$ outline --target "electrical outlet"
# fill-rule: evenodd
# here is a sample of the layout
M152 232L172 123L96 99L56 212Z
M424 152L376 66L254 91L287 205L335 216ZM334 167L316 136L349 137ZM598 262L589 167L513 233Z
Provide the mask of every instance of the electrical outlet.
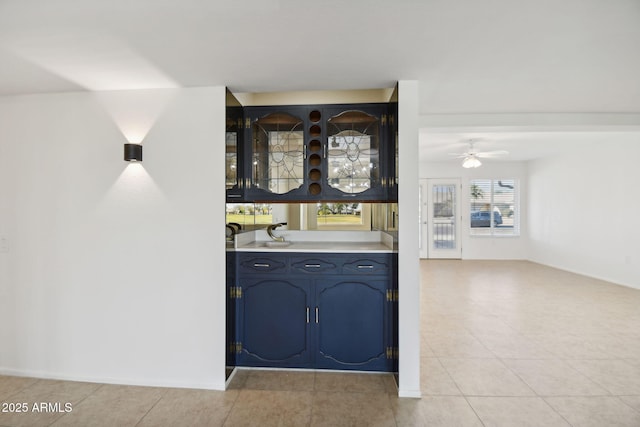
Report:
M0 252L8 252L9 250L9 246L8 239L4 236L0 236Z

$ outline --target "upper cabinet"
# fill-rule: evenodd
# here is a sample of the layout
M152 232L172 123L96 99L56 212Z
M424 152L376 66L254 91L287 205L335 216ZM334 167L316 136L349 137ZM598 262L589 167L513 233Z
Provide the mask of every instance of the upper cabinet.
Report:
M244 164L242 147L244 134L243 131L244 126L243 109L240 107L228 107L226 108L225 159L225 174L226 196L228 202L241 201L244 196Z
M387 179L388 179L387 185L389 190L388 197L390 201L398 201L398 178L399 166L398 168L399 150L398 123L398 104L397 100L393 100L389 105L389 113L388 142L386 149L389 160L388 164L389 166Z
M247 172L245 179L245 201L261 201L290 200L303 197L305 193L305 158L307 146L304 115L303 108L294 108L253 107L245 109L245 137L247 141L244 154L245 165Z
M227 117L227 201L265 202L292 201L389 201L395 198L396 151L393 127L394 120L388 104L352 104L344 105L244 107L242 119Z
M387 193L386 183L383 179L387 173L386 157L384 151L384 147L387 143L385 136L387 118L386 105L381 107L371 107L364 109L359 109L355 106L351 108L333 109L327 109L326 131L325 146L326 179L325 183L327 196L340 199L375 200L385 200Z

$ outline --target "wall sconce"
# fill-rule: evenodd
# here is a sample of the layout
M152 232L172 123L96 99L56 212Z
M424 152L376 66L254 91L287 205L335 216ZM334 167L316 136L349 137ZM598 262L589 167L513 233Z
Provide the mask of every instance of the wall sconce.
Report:
M129 162L142 161L142 145L136 144L126 143L128 144L124 144L124 160Z

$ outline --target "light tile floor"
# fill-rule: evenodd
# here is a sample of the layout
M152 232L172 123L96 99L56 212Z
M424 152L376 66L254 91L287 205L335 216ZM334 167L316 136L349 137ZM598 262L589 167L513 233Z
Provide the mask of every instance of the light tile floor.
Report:
M227 392L109 385L0 376L0 403L29 403L28 413L0 413L0 426L337 426L545 426L619 426L640 427L640 291L526 262L512 261L445 261L422 261L422 356L421 371L422 399L399 399L392 376L377 374L239 370ZM31 407L35 402L70 402L73 409L71 413L34 413Z

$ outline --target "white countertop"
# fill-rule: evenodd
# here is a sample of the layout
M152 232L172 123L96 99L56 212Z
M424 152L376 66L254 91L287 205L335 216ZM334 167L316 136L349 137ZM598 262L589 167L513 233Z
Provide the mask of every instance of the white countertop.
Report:
M394 251L383 243L377 242L295 242L287 246L268 247L264 242L258 242L254 241L235 248L236 251L254 252L259 251L290 252L314 252L337 253L359 253L363 252L376 253L388 253Z
M394 251L393 237L385 233L377 231L365 232L350 231L346 232L326 231L290 231L277 229L274 234L285 237L285 241L290 242L287 246L268 246L272 241L264 230L243 233L236 235L235 250L249 252L269 252L267 251L292 253L301 252L336 253L389 253Z

